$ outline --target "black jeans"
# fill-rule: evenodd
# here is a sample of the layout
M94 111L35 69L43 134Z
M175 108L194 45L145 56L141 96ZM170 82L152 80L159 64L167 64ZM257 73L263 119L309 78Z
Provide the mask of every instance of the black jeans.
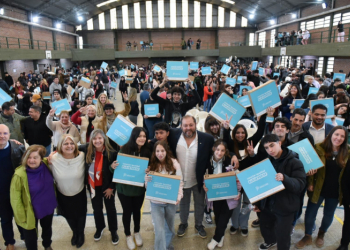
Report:
M74 235L84 235L84 231L86 222L86 216L84 216L74 219L67 219L66 217L67 222L72 230Z
M213 203L213 207L215 218L215 222L216 226L215 231L213 238L215 241L220 242L221 238L224 236L227 225L232 215L234 209L230 210L229 208L226 200L220 200L218 201L214 201Z
M15 243L13 227L13 211L9 199L0 199L0 216L2 232L3 237L5 242L5 246L10 245L8 244L14 245ZM23 231L21 227L17 226L22 238L23 238Z
M116 232L118 228L117 217L117 213L115 203L115 196L113 196L109 199L104 196L103 192L102 187L96 187L95 190L95 197L91 200L93 209L95 224L97 230L101 230L106 227L103 211L103 202L104 202L107 214L107 217L109 229L111 233L115 233Z
M50 247L52 242L51 238L52 236L52 228L53 214L52 214L44 217L45 218L40 219L40 223L42 230L42 236L41 234L42 240L43 238L42 244L44 248ZM36 250L38 249L37 242L38 237L37 232L38 225L38 221L36 218L36 228L29 230L23 229L24 237L27 250Z
M118 196L122 206L123 210L123 214L122 218L124 227L124 231L126 236L130 236L131 234L130 228L131 220L131 215L133 215L134 225L134 233L138 233L140 230L141 208L144 201L144 194L140 196L126 196L118 192Z
M260 214L260 230L266 244L277 243L277 250L286 250L290 249L291 241L291 226L294 219L295 213L292 213L284 216L273 213L267 208L264 208Z
M341 245L346 246L348 246L350 242L350 209L349 204L344 204L344 222L343 226L342 233Z

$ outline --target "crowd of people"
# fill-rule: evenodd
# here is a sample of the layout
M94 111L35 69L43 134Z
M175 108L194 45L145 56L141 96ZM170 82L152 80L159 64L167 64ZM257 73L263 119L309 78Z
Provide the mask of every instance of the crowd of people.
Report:
M324 203L322 219L315 242L317 247L323 247L327 242L327 231L331 225L337 207L343 205L345 217L340 245L337 250L347 250L350 240L350 170L348 134L350 124L349 77L344 82L328 73L323 77L314 74L311 67L286 67L270 65L260 62L258 66L265 68L263 76L248 63L227 62L231 68L226 75L220 71L225 62L199 62L198 70L189 70L189 78L181 82L168 80L165 64L160 66L160 71L153 70L156 65L121 64L105 69L75 67L69 70L57 69L53 76L48 70L41 74L23 73L15 82L8 73L4 80L0 80L0 87L14 99L2 104L0 118L0 159L1 163L0 190L0 216L3 237L8 250L14 249L15 241L12 221L14 216L21 237L29 250L38 250L38 221L42 229L42 244L45 250L51 250L53 216L55 212L65 218L72 231L71 245L79 248L84 244L87 207L87 191L91 197L95 226L94 240L99 242L106 227L103 211L105 206L112 245L119 243L116 202L120 202L123 209L122 220L128 250L143 246L141 222L141 208L144 202L147 186L152 180L149 171L180 176L181 182L175 205L150 199L152 220L155 234L154 249L159 250L175 249L171 242L175 235L182 237L187 233L191 202L194 202L194 227L201 238L211 237L206 247L211 250L224 245L225 231L228 225L230 234L240 233L246 238L249 234L249 220L252 207L257 216L250 226L260 228L263 243L259 246L260 250L270 249L275 246L280 250L290 249L294 228L303 211L305 194L309 195L305 213L305 235L295 244L298 250L313 244L312 234L316 229L316 219L320 206ZM265 159L269 159L277 172L275 179L283 184L285 189L261 200L252 205L239 180L236 184L239 194L236 198L207 202L206 195L208 188L204 184L204 175L242 171ZM229 118L220 122L208 114L203 131L197 129L197 119L187 112L197 108L209 112L221 95L226 94L234 99L273 79L279 89L282 105L276 108L268 107L264 115L257 117L249 106L242 118L256 123L257 131L249 135L247 127L239 123L231 130ZM113 174L119 165L117 159L118 153L150 159L143 187L113 182ZM313 146L325 167L306 172L297 154L287 147L306 138ZM121 147L106 135L118 116L128 117L136 126L132 131L127 143ZM343 126L338 126L335 119L326 120L327 107L321 104L315 105L310 109L309 100L333 97L336 117L344 118ZM66 98L70 102L71 110L62 112L57 116L49 104ZM145 113L145 105L159 103L159 113L154 117L148 117ZM203 222L210 224L216 223L214 235L207 235ZM117 112L113 102L116 98L122 98L123 110ZM227 76L242 80L234 86L226 83ZM90 78L91 88L82 87L81 77ZM211 66L212 74L204 76L200 70L205 66ZM174 221L178 207L180 223L176 233ZM297 99L305 100L300 108L294 107ZM130 71L130 75L118 75L121 69ZM316 94L309 94L310 87L319 89ZM266 122L267 116L275 118L272 124ZM119 97L116 87L112 87L112 82L118 82ZM142 113L142 125L136 118ZM132 218L134 224L132 233L130 226ZM140 99L140 108L137 99L138 92Z

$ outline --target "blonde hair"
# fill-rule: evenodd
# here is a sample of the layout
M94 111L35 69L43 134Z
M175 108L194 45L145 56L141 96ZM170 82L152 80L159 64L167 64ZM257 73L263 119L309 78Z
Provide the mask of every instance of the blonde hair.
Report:
M75 147L74 151L74 155L76 158L79 154L78 146L74 139L72 135L68 134L64 134L64 136L63 134L57 144L57 152L62 155L63 153L62 149L62 145L66 142L67 139L69 139L74 143Z
M104 112L104 107L100 100L100 98L103 94L104 95L106 96L106 104L109 103L110 103L110 101L107 96L105 93L101 93L98 97L97 99L96 108L97 114L98 116L102 116Z
M22 166L27 166L27 162L29 157L31 153L35 152L39 152L38 153L42 160L45 157L46 153L46 148L44 146L40 145L31 145L33 146L29 146L23 155L22 160Z
M49 86L46 80L47 79L42 79L41 82L42 82L47 86Z
M131 102L136 101L137 97L137 92L136 88L131 88L130 91L129 98L129 102Z
M95 153L95 147L93 144L93 140L99 133L104 139L104 150L106 150L107 154L108 160L110 160L110 153L114 151L115 151L110 144L108 139L104 132L100 129L96 129L92 131L90 135L90 140L88 144L88 148L86 154L86 162L87 164L91 164L93 160L93 157L95 157L94 151Z
M59 116L60 118L62 114L65 114L69 116L69 111L63 110L65 111L61 111Z

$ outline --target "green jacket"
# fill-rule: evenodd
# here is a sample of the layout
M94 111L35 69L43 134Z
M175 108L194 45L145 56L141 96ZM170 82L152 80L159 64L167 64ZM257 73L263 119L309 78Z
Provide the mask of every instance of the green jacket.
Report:
M11 123L8 119L1 115L0 116L0 124L4 124L5 125L9 128L10 132L10 139L14 139L20 141L18 142L24 143L24 138L21 130L22 126L21 127L21 122L28 118L23 116L16 114L13 114L13 123Z
M324 167L320 168L315 175L311 176L308 177L308 186L312 185L314 189L313 192L308 192L308 195L311 200L311 202L316 204L318 201L321 194L322 189L324 182L326 174L326 163L325 152L323 148L321 147L321 143L315 145L315 148L317 153L324 165ZM341 204L342 202L342 192L341 187L339 184L339 203ZM339 181L340 184L344 172L345 168L343 168L340 174ZM348 149L348 156L350 153L350 149ZM348 158L344 159L347 163Z
M21 165L16 169L11 182L10 191L10 200L14 215L16 224L27 230L31 230L36 228L36 221L33 207L32 206L30 193L28 184L28 180L26 171L25 167ZM42 161L48 166L48 162L46 158Z

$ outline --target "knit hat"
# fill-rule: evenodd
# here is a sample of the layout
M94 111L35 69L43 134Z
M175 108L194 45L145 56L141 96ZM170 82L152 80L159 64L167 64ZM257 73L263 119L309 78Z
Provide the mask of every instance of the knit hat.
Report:
M110 103L107 103L106 105L105 103L104 110L110 109L114 109L113 110L115 109L114 104Z
M41 99L41 96L38 94L33 94L32 99L31 97L31 102L33 102L33 103Z

